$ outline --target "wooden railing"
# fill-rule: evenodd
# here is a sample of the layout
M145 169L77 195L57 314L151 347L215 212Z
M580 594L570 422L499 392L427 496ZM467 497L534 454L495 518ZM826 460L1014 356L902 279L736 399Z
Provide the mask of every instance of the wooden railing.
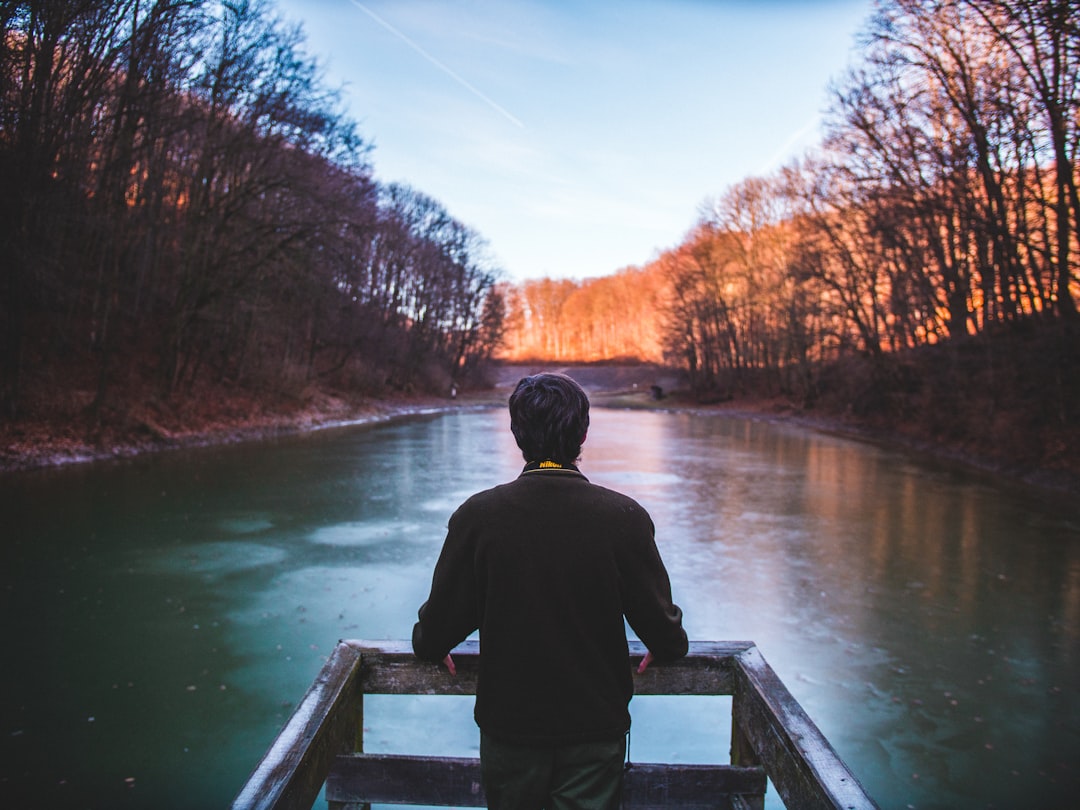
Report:
M439 666L416 660L406 642L340 641L313 684L232 804L235 810L291 810L311 808L325 781L327 802L331 808L357 808L376 803L469 807L485 805L478 759L363 754L363 696L373 694L475 695L479 646L469 641L453 651L458 673L454 678ZM625 807L733 808L762 809L768 775L787 808L834 808L838 810L861 810L877 806L751 642L692 642L688 656L675 662L653 666L635 678L635 695L732 695L731 764L708 765L635 764L624 772L623 803ZM635 666L646 651L640 643L631 642L629 666Z

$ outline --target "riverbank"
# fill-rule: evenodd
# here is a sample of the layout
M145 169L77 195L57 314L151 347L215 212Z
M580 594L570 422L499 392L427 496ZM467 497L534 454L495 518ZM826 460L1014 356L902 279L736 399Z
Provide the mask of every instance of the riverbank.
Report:
M724 403L707 409L747 418L785 422L821 432L901 450L911 454L1041 490L1065 494L1080 494L1080 464L1066 462L1051 468L1033 464L1028 460L997 454L981 454L960 443L950 444L906 426L888 427L869 421L803 410L783 400L764 400L752 403Z
M1004 453L979 453L963 442L950 443L920 430L918 425L906 424L889 425L840 413L804 409L782 397L747 398L709 404L698 403L687 392L675 391L656 402L645 392L635 391L593 398L594 404L606 407L638 409L642 408L708 414L722 414L737 418L793 424L807 429L901 450L911 454L1048 492L1080 495L1080 459L1072 456L1059 459L1054 466L1041 466L1027 457L1018 457Z
M0 424L0 473L132 457L176 449L254 441L343 426L370 423L417 414L438 412L465 404L449 397L401 396L386 398L349 397L321 391L309 391L302 397L256 397L244 391L218 392L185 402L182 407L169 406L151 398L97 420L83 413Z
M911 408L906 418L898 418L888 411L861 411L850 407L850 401L842 397L824 397L811 409L780 395L745 395L704 404L687 390L684 374L658 365L614 365L583 364L545 367L570 374L588 390L594 406L720 414L757 420L782 422L889 447L1050 492L1080 494L1080 439L1075 432L1057 427L1052 437L1025 442L1023 438L1038 435L1031 427L1030 403L1021 400L1008 407L998 404L995 423L986 433L956 430L956 422L978 409L977 389L969 388L967 407L952 413L953 420L925 417L926 408ZM521 376L541 369L543 365L503 365L496 376L496 385L508 389Z
M787 423L888 446L1049 491L1080 494L1080 457L1064 453L1052 466L1034 463L1031 457L1000 452L1008 447L990 445L996 452L981 453L962 441L950 442L923 430L918 422L886 423L824 408L804 409L781 397L745 397L704 405L688 393L678 372L654 365L556 365L502 365L495 370L492 389L461 393L458 397L425 395L383 397L353 397L312 389L297 397L259 396L240 390L205 391L179 405L169 405L151 397L92 421L87 412L48 413L42 418L0 425L0 473L139 456L174 449L263 440L287 435L469 407L503 407L514 383L523 375L546 369L568 372L588 390L595 407L694 412Z

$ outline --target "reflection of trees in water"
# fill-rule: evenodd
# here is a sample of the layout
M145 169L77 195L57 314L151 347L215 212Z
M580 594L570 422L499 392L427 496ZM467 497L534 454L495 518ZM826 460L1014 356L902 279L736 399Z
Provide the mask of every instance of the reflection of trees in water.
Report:
M1080 613L1077 594L1078 540L1075 507L1034 498L1003 481L975 476L915 457L793 427L716 416L649 414L669 427L649 458L657 470L678 474L679 483L619 481L620 487L642 498L653 516L676 596L693 637L752 638L875 796L883 801L971 808L991 802L1020 807L1028 790L1049 805L1061 803L1075 781L1075 767L1063 752L1074 750L1068 718L1076 714L1068 685L1076 682ZM639 445L631 442L621 456L612 448L603 469L638 468ZM614 436L642 435L637 413L624 412Z

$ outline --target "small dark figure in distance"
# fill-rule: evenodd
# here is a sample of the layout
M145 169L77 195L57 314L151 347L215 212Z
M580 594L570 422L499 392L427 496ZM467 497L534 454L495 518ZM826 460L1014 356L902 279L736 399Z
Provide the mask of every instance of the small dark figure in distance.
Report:
M579 384L560 374L540 374L521 379L509 400L512 431L527 463L517 479L471 496L454 513L435 569L429 599L421 606L411 639L418 658L445 663L452 675L456 671L450 650L479 628L481 651L474 717L480 729L480 754L484 787L490 809L618 808L633 683L623 617L649 650L638 669L686 655L688 645L680 608L673 603L669 578L654 540L654 526L646 510L631 498L589 482L576 466L589 424L589 401Z

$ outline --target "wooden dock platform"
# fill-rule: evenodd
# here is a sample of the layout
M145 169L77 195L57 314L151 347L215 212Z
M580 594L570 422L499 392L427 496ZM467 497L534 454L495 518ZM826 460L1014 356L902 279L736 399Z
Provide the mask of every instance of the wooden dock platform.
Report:
M232 804L234 810L309 810L325 783L327 803L332 810L350 810L376 803L460 807L485 807L478 759L363 753L363 696L376 694L475 695L479 645L469 641L452 651L458 674L453 678L437 665L416 660L407 642L340 641L315 681ZM635 763L624 772L623 803L626 808L726 808L762 810L768 777L788 809L829 808L836 810L865 810L878 807L751 642L697 642L691 642L688 656L675 662L653 666L635 678L635 695L732 695L731 763L688 765ZM635 667L646 652L641 643L631 642L629 666Z

